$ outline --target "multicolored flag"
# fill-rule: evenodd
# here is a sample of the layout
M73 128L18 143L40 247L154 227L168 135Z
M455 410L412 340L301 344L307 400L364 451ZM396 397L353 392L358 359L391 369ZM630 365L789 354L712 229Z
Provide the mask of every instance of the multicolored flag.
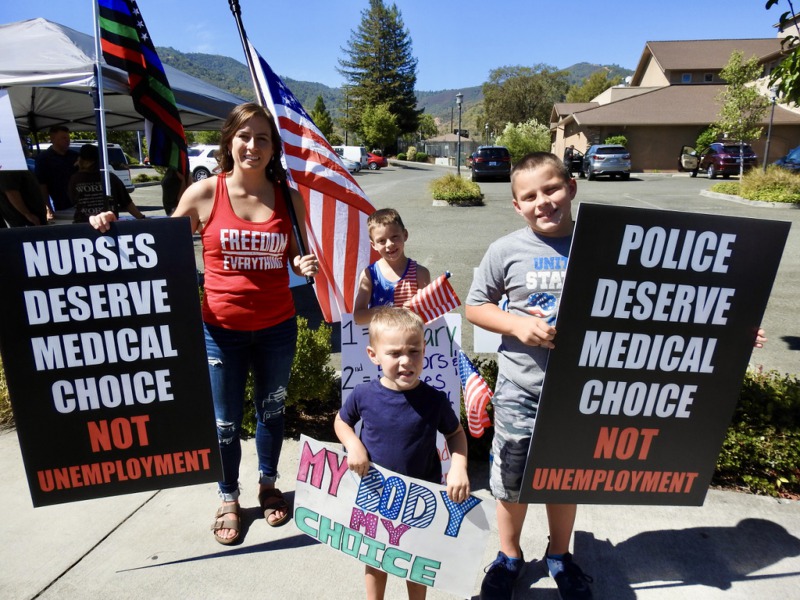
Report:
M492 425L486 409L494 394L486 382L463 351L459 350L459 371L463 392L465 406L470 434L476 438L482 437L485 428Z
M282 139L284 156L290 184L300 192L306 205L309 251L317 255L320 268L314 286L323 316L327 322L339 322L343 313L352 313L360 275L367 266L379 257L372 249L367 230L366 221L374 208L363 191L340 161L339 157L313 122L311 118L283 81L277 76L248 40L246 45L256 71L256 78L269 110L273 114Z
M148 155L151 164L173 168L185 176L188 169L187 146L184 131L177 108L175 98L135 0L98 0L100 33L103 56L108 64L126 71L135 109L145 118L145 133L148 146Z
M439 317L456 308L461 304L460 300L449 282L450 273L446 272L438 277L427 286L417 292L410 302L408 308L420 315L427 324Z

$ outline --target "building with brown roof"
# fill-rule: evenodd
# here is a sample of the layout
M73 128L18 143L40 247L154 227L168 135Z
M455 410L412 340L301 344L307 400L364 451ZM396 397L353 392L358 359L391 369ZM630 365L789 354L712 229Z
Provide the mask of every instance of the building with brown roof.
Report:
M778 37L761 39L665 41L647 42L629 84L608 89L589 103L558 103L553 106L550 125L553 152L561 156L565 147L572 145L581 152L613 135L623 135L627 138L634 171L673 171L677 169L680 149L684 144L693 145L699 134L717 119L721 105L718 98L725 85L718 75L734 51L741 51L746 60L755 55L763 66L765 78L760 87L769 96L764 80L781 59L781 41ZM800 112L776 103L774 110L769 155L766 160L772 162L800 143ZM765 159L764 154L770 111L765 116L763 138L752 143L761 163Z

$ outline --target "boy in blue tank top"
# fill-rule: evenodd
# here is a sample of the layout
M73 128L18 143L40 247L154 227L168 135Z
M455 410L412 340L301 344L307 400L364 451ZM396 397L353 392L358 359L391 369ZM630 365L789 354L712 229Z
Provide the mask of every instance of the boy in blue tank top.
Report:
M430 274L427 268L406 257L403 249L408 237L408 233L398 212L390 208L376 210L368 219L367 223L372 247L378 252L381 258L367 267L362 273L354 306L353 319L359 326L368 324L376 307L387 306L403 307L421 289L430 284Z

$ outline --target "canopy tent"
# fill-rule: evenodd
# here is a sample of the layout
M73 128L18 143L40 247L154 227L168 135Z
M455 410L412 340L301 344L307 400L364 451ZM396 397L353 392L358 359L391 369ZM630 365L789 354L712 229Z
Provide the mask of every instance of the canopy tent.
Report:
M91 91L96 86L93 37L41 18L0 25L0 87L8 90L16 123L24 131L45 131L54 124L63 124L75 131L93 131L95 127L95 111ZM164 64L184 128L190 130L219 130L230 109L246 100ZM110 130L143 130L143 118L134 109L125 72L106 64L101 55L106 127Z

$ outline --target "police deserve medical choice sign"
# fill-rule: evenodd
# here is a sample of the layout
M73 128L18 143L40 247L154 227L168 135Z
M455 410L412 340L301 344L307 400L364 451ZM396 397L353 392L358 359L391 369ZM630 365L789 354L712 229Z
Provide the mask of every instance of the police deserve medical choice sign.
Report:
M702 505L732 415L789 231L790 223L762 220L580 204L557 323L556 350L551 351L520 498L526 502L691 505Z
M155 219L142 222L120 221L105 235L85 225L0 230L0 277L4 283L0 302L0 347L33 505L39 506L219 480L221 470L207 368L191 234L187 219Z

